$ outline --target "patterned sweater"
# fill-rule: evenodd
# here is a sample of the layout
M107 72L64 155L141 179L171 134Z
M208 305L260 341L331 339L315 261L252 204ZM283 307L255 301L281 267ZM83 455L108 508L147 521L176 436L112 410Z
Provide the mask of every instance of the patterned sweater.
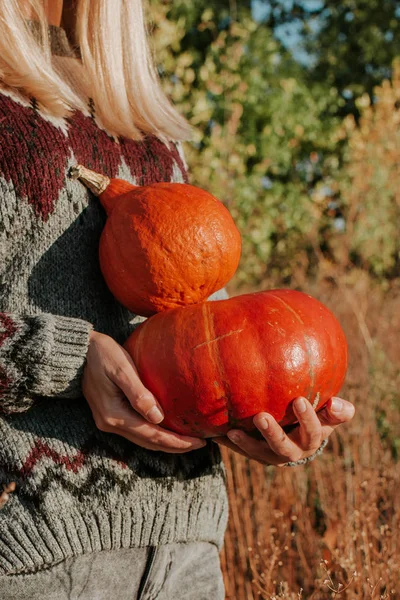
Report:
M67 119L57 119L42 113L35 102L3 88L0 99L0 484L16 481L16 490L0 512L0 575L35 571L77 554L112 549L201 540L221 546L227 518L227 501L223 468L216 444L182 455L147 451L116 435L98 431L80 385L91 327L123 343L132 331L136 318L116 301L106 287L98 264L98 243L106 215L99 202L79 183L66 176L70 167L79 162L93 169L141 185L161 181L186 181L187 175L178 144L165 145L152 136L139 143L128 139L115 140L101 125L89 100L87 113L77 112ZM54 62L84 98L88 98L79 60L73 57L64 30L50 26Z

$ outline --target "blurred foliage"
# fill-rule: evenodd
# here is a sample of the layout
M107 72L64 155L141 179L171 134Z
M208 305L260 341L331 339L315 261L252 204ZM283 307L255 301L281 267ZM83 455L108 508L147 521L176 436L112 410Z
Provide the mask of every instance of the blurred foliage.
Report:
M400 261L400 238L399 233L400 213L400 61L395 61L392 80L386 80L374 90L375 104L371 103L369 96L365 94L358 101L360 119L358 127L351 115L344 122L343 133L347 138L345 161L338 187L346 212L346 224L345 245L348 251L348 256L379 276L398 276Z
M160 4L153 10L154 30L159 62L163 66L164 84L174 102L194 127L194 142L186 151L193 182L208 189L228 205L241 231L244 245L242 267L238 274L238 281L256 282L265 277L267 268L277 270L282 278L290 276L292 265L288 257L293 257L307 245L304 235L317 223L323 206L313 200L312 189L338 165L334 155L336 144L335 129L338 123L334 116L338 101L336 92L318 84L311 87L304 81L300 67L274 37L269 28L254 22L249 11L242 13L240 22L232 20L222 9L220 15L210 8L202 10L193 32L193 21L185 13L187 6L180 13L178 1L172 10L169 4Z
M322 0L258 0L260 4L265 3L269 8L267 24L272 28L297 25L300 30L304 48L312 57L309 70L310 80L326 81L329 86L334 86L346 102L340 108L341 114L350 112L357 114L357 98L365 93L373 95L373 88L385 78L390 77L392 61L396 56L400 56L400 0Z
M250 2L191 0L170 2L154 0L151 13L153 41L161 75L168 94L193 127L193 140L185 149L193 183L211 191L229 207L243 236L243 257L235 282L254 285L266 280L290 284L295 270L311 271L319 256L347 265L351 259L362 264L380 276L393 273L398 262L398 242L394 233L398 209L395 198L395 158L397 113L394 86L387 84L376 90L376 99L386 102L386 111L374 108L366 95L383 72L390 72L387 63L398 42L394 40L389 50L380 39L385 24L397 2L382 1L382 16L373 20L378 3L373 0L320 1L314 14L304 10L303 1L285 3L295 11L276 11L277 1L268 21L258 24L252 19ZM274 36L274 27L282 24L285 19L304 19L304 31L310 28L310 35L304 38L317 58L313 66L305 67L299 64ZM361 120L359 126L353 117L344 118L350 97L357 99L353 112ZM318 33L306 21L312 18L321 20ZM337 38L341 26L346 39ZM382 66L382 71L375 67L375 58ZM351 58L353 49L358 59Z

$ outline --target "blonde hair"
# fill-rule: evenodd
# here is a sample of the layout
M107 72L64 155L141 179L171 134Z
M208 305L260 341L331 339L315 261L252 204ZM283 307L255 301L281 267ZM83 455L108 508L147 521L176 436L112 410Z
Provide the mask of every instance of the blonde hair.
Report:
M189 126L170 103L162 90L153 62L148 44L143 4L142 0L77 0L76 35L84 71L97 114L103 124L113 135L139 139L146 133L154 134L162 139L182 140L187 138L190 132ZM25 0L25 4L32 10L38 22L39 36L34 34L21 9L20 0L0 0L0 80L7 86L35 99L46 111L55 116L66 116L75 109L86 110L82 100L54 66L47 31L47 23L42 0Z

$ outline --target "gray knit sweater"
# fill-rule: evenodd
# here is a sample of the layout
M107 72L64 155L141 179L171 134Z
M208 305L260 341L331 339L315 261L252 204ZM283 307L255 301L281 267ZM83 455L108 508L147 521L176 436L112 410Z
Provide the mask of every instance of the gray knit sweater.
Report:
M78 162L112 177L119 177L140 185L160 181L186 181L186 171L178 145L167 146L151 136L139 143L126 139L114 140L100 124L90 99L86 113L77 112L67 119L55 119L42 113L34 99L26 99L13 92L0 90L0 484L16 481L16 491L0 512L0 574L32 572L78 554L113 549L200 540L209 541L221 546L227 519L227 502L223 468L216 444L182 455L147 451L118 436L98 431L80 387L90 328L110 335L121 344L134 328L135 318L112 297L104 282L98 265L98 242L106 217L100 203L79 183L66 177L70 167ZM79 61L73 58L63 29L50 27L55 62L87 99Z

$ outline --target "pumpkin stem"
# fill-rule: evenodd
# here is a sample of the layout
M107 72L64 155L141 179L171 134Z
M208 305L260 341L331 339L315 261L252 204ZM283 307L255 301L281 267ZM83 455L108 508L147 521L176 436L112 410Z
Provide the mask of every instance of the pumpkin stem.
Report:
M111 179L105 175L93 171L81 165L77 165L69 170L69 174L71 178L80 180L87 188L91 190L94 195L98 196L102 205L105 209L109 216L116 204L114 199L131 191L137 187L127 181L113 178Z
M100 174L88 169L80 164L70 168L69 174L72 179L77 179L83 183L94 195L99 196L107 189L110 184L111 180L105 175Z

